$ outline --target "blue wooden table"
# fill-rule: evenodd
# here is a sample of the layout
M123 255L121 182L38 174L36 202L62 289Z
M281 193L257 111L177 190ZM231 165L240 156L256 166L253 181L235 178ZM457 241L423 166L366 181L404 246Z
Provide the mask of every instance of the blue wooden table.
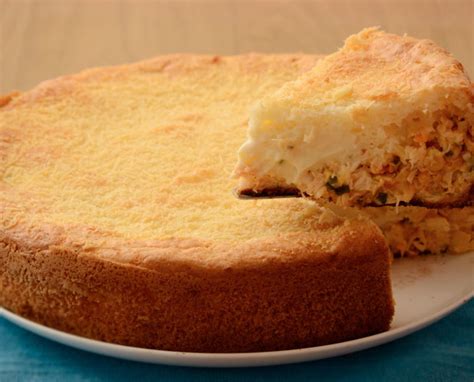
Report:
M203 381L298 381L328 380L357 381L474 381L474 300L471 301L443 320L415 334L385 345L357 353L336 358L300 364L268 367L240 369L207 369L176 367L144 364L99 356L54 343L17 327L0 318L0 381L64 381L68 382L79 381Z

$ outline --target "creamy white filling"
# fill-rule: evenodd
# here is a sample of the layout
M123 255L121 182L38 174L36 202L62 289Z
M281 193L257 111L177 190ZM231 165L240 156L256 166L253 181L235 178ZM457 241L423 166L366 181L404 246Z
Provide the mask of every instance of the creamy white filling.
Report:
M271 175L284 178L288 184L297 183L309 168L314 168L333 160L342 161L355 152L357 133L350 123L339 118L331 120L324 118L311 119L318 124L303 121L295 123L291 121L263 120L259 119L250 119L249 128L249 137L246 143L239 150L239 168L249 167L256 176Z

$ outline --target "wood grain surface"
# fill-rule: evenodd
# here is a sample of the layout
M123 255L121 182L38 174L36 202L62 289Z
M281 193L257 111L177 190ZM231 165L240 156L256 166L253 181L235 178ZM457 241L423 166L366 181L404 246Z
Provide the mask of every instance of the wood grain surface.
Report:
M253 51L266 52L290 52L329 53L340 47L345 37L367 26L379 25L388 31L432 39L453 53L474 76L473 37L473 0L398 0L268 1L220 0L168 1L124 0L120 1L92 0L0 0L0 93L27 89L46 79L73 72L92 66L109 65L134 61L160 54L179 52L234 54Z

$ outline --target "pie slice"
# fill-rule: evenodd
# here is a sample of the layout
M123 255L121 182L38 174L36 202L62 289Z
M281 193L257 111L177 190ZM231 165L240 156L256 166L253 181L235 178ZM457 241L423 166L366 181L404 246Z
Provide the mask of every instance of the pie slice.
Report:
M240 178L238 189L241 194L255 195L282 194L303 194L315 199L347 206L411 204L432 207L452 207L472 204L474 175L474 104L473 87L461 64L447 52L430 41L386 33L376 28L368 28L347 39L343 48L318 62L314 68L257 103L250 116L247 142L241 147L235 175Z

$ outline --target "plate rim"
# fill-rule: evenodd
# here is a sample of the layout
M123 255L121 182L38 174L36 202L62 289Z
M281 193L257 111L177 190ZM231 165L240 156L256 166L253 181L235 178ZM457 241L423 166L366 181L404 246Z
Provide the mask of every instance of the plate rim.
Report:
M474 297L474 290L471 290L444 308L430 315L403 326L373 335L357 339L332 344L313 347L294 349L263 352L229 353L217 353L185 352L143 348L111 343L83 337L46 326L18 315L0 306L0 317L24 329L49 340L77 349L105 356L140 362L166 365L196 367L249 367L279 365L304 362L339 356L363 350L390 342L422 329L438 321L454 311L469 301Z

